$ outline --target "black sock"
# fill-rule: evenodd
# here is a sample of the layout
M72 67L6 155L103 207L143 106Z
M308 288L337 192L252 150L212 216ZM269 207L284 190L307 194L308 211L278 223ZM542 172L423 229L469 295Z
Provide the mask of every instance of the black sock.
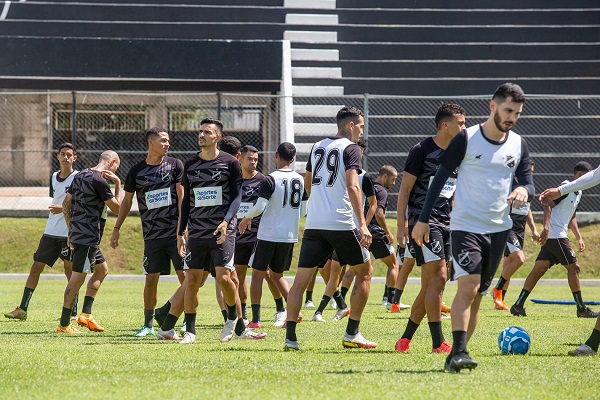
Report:
M349 318L346 330L346 333L351 336L353 336L359 333L359 327L360 321Z
M395 295L396 289L393 287L388 287L387 292L388 301L390 304L393 300Z
M297 321L287 321L286 324L286 339L290 340L291 341L297 341L296 330Z
M24 290L20 306L18 307L24 311L27 311L28 306L33 293L35 289L32 289L25 287Z
M273 299L275 300L276 307L276 311L278 312L282 312L286 310L285 309L284 302L282 297L281 297L277 299Z
M144 326L151 328L153 327L154 309L149 309L151 310L145 309L144 310Z
M434 349L440 347L440 346L444 340L444 338L442 330L442 325L441 321L437 321L435 322L428 322L429 327L432 339L432 345Z
M585 343L587 345L597 352L600 344L600 330L594 329L593 330L591 335Z
M342 297L340 292L336 290L333 295L333 298L337 305L338 309L345 309L347 308L347 304L345 302L343 297Z
M349 290L350 289L342 286L341 290L340 291L342 298L346 299L346 295Z
M313 299L312 297L313 291L306 291L306 298L305 302L312 301Z
M387 299L387 292L388 288L386 284L384 287L383 297L382 295L382 300L385 299Z
M196 313L185 313L184 319L185 318L186 331L195 335L196 332L195 327L196 317Z
M234 331L237 336L241 335L245 330L246 328L245 324L242 318L238 318L235 326Z
M237 320L238 316L237 313L236 304L232 305L233 306L226 305L227 309L227 319L230 320Z
M92 308L94 300L94 298L90 296L85 296L83 305L82 309L82 313L88 314L92 314Z
M452 331L453 338L452 353L451 355L454 355L467 353L467 347L466 349L467 341L467 331Z
M325 309L329 303L331 299L332 298L326 295L323 295L322 299L317 309L316 313L322 313Z
M393 301L391 302L399 304L400 302L401 296L403 292L404 291L400 289L396 289L394 295Z
M410 340L411 340L419 326L420 325L416 323L409 318L404 332L402 336L402 338L406 338Z
M164 321L160 329L163 331L168 331L172 329L174 329L175 324L177 323L178 317L170 313L169 312L166 316Z
M70 325L71 310L72 309L63 307L62 310L60 322L60 325L64 327Z
M261 319L260 314L261 305L259 304L253 304L251 305L252 315L252 322L260 322Z
M585 305L582 298L581 291L576 291L578 292L572 292L573 297L575 301L578 311L586 310L585 309Z
M247 320L248 318L247 314L246 303L241 303L242 313L242 319Z
M502 290L502 300L506 299L505 298L505 297L507 290Z
M227 311L225 310L221 310L222 316L223 314L224 322L228 321L227 320Z
M523 308L525 302L530 293L530 292L524 289L523 288L515 304L515 306L522 308Z
M500 276L500 277L497 283L496 288L498 290L502 290L502 289L507 281L503 276Z
M158 309L161 315L165 317L167 316L167 315L170 311L171 305L170 301L167 301L163 306Z
M70 309L72 310L71 315L73 316L77 316L78 300L78 294L76 294L73 304L73 307Z

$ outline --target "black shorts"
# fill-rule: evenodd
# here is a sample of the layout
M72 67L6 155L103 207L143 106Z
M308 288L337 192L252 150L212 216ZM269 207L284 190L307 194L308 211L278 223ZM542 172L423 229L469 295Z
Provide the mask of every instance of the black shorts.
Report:
M551 266L555 264L568 265L576 263L577 261L576 255L570 244L569 240L566 238L559 238L555 239L548 239L545 245L541 249L535 261L549 261Z
M257 242L255 240L250 242L238 243L236 241L235 246L234 265L249 265L249 261L254 249Z
M305 229L300 252L298 268L316 268L321 262L329 257L332 251L336 251L340 265L357 265L369 261L370 257L368 250L360 246L360 235L358 230L338 231L314 229Z
M74 272L85 273L94 273L94 266L105 262L103 255L97 246L89 246L77 244L73 244L72 259L72 269Z
M377 241L373 240L369 249L369 250L373 255L375 259L381 259L389 256L390 255L394 254L393 246L392 246L386 242L388 241L378 240Z
M224 267L232 271L235 271L234 262L235 234L227 234L225 242L221 244L217 244L215 239L198 239L190 238L187 242L187 252L184 258L184 270L191 269L201 269L209 272L216 267Z
M270 269L276 273L282 273L289 270L292 259L294 243L289 243L265 241L259 239L257 242L249 262L249 266L259 271L266 271L268 267Z
M525 221L513 221L513 227L509 232L507 241L507 245L504 252L504 256L508 256L513 253L519 251L523 250L524 239L525 231Z
M418 266L420 266L426 263L441 260L447 260L450 256L450 232L449 230L436 225L430 225L429 228L430 231L429 236L429 243L424 243L422 247L417 246L412 236L413 225L409 227L410 245L414 252L414 257Z
M405 258L410 258L414 259L415 257L414 247L409 243L405 248L403 248L399 245L397 245L397 247L396 256L400 264L403 264Z
M160 275L169 275L171 270L171 261L176 271L177 270L183 270L182 259L178 251L176 238L167 238L163 239L148 240L144 242L144 252L143 265L144 273L147 274L160 273Z
M491 284L500 262L502 259L508 235L508 230L500 232L487 234L478 234L461 231L452 231L450 236L452 259L451 279L455 280L463 276L470 275L481 275L479 293L485 293Z
M71 257L71 251L67 244L67 237L55 237L47 235L43 235L41 238L37 249L33 256L34 262L41 262L51 267L57 261L58 257L64 261L70 261Z

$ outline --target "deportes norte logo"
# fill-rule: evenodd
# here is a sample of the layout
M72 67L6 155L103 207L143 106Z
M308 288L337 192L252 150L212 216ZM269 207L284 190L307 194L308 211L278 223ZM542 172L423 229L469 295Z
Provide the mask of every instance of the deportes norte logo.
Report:
M166 190L161 192L153 193L148 195L147 200L148 198L148 203L151 204L168 200L169 194Z

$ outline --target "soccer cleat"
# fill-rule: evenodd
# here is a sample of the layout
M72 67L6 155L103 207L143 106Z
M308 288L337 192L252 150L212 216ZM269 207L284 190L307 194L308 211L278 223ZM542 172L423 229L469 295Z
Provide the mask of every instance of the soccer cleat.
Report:
M347 307L343 309L338 309L333 319L333 321L338 321L344 318L345 317L349 316L350 312L350 308Z
M247 326L248 329L261 329L262 327L262 325L260 321L257 322L251 321Z
M180 336L181 335L184 335L187 330L186 327L186 325L185 320L181 327L179 331Z
M404 353L408 353L410 346L411 341L410 339L401 337L396 343L395 346L395 351L398 352Z
M156 334L157 338L161 340L175 340L177 341L182 339L177 332L173 329L166 331L161 330L163 329L159 329Z
M503 301L502 300L500 304L496 303L494 305L494 309L497 310L503 310L505 311L510 309L510 307Z
M296 351L300 350L300 347L297 341L293 341L288 339L285 339L284 346L283 350L287 352L288 351Z
M443 341L440 346L436 348L432 348L432 353L437 354L443 353L450 354L452 350L452 346L448 343L449 342Z
M387 310L391 310L391 308L393 304L394 303L388 303L390 302L386 303L386 305L385 305Z
M157 323L157 325L160 329L160 327L164 323L165 317L161 314L160 309L155 309L154 318Z
M178 343L181 344L191 344L195 343L196 339L196 335L192 333L186 331L183 336L182 340Z
M316 307L312 300L309 300L305 302L303 308L308 309L315 309Z
M409 309L411 306L407 304L402 304L404 303L400 302L399 305L400 310Z
M410 306L402 303L392 303L390 309L389 307L390 313L398 313L402 310L410 308Z
M78 334L82 333L81 332L70 324L68 326L64 327L59 324L56 330L56 333Z
M337 309L337 305L333 298L332 298L329 303L330 308L335 309Z
M382 300L382 304L383 306L387 306L388 302L388 299L385 295Z
M240 335L235 335L235 339L250 340L257 340L264 339L267 335L268 334L264 332L260 333L254 332L253 331L249 329L245 329Z
M597 354L598 353L591 348L591 347L584 343L585 344L582 344L577 348L568 352L568 355L573 356L592 356Z
M326 322L326 321L323 317L321 313L315 313L312 318L312 321L317 322Z
M136 332L135 337L145 337L151 335L151 336L156 334L154 328L145 326L144 326Z
M303 315L300 311L297 318L297 323L301 323L303 320Z
M599 313L592 310L588 307L586 307L582 310L578 310L577 313L577 317L580 318L597 318L599 314Z
M14 319L23 320L23 321L27 319L27 312L21 309L20 307L16 307L13 311L4 314L5 317L9 319Z
M360 332L355 335L348 335L346 332L343 337L342 346L345 348L356 348L371 349L376 348L377 344L364 338Z
M493 288L492 292L493 300L495 305L494 309L499 310L509 310L509 308L502 298L503 294L501 289Z
M451 316L447 314L442 312L441 315L441 319L450 319L451 317Z
M441 312L446 313L446 314L451 313L451 307L447 306L443 301L441 304Z
M77 321L78 325L87 327L90 331L100 332L104 332L104 328L97 323L94 318L92 314L81 313L78 318Z
M513 305L510 309L510 313L514 316L521 316L526 317L526 315L525 308L521 308L516 306L517 305Z
M281 327L285 324L287 316L287 312L284 310L285 311L276 312L273 326L276 327Z
M478 363L474 360L466 353L457 354L453 356L450 353L448 356L445 363L444 368L446 372L455 373L459 373L463 369L467 369L471 370L477 367Z
M234 335L234 331L237 321L238 320L230 320L228 319L225 323L221 333L220 336L220 341L223 342L227 342L232 339Z

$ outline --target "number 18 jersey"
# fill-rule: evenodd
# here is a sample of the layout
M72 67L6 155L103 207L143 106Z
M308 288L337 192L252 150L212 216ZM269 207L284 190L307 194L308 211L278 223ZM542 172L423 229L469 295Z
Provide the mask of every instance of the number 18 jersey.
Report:
M353 212L348 193L346 182L346 170L356 169L358 173L362 168L362 153L360 147L346 138L328 138L317 142L313 147L305 170L312 172L312 184L306 224L305 229L342 230L352 230L356 228L353 216Z

